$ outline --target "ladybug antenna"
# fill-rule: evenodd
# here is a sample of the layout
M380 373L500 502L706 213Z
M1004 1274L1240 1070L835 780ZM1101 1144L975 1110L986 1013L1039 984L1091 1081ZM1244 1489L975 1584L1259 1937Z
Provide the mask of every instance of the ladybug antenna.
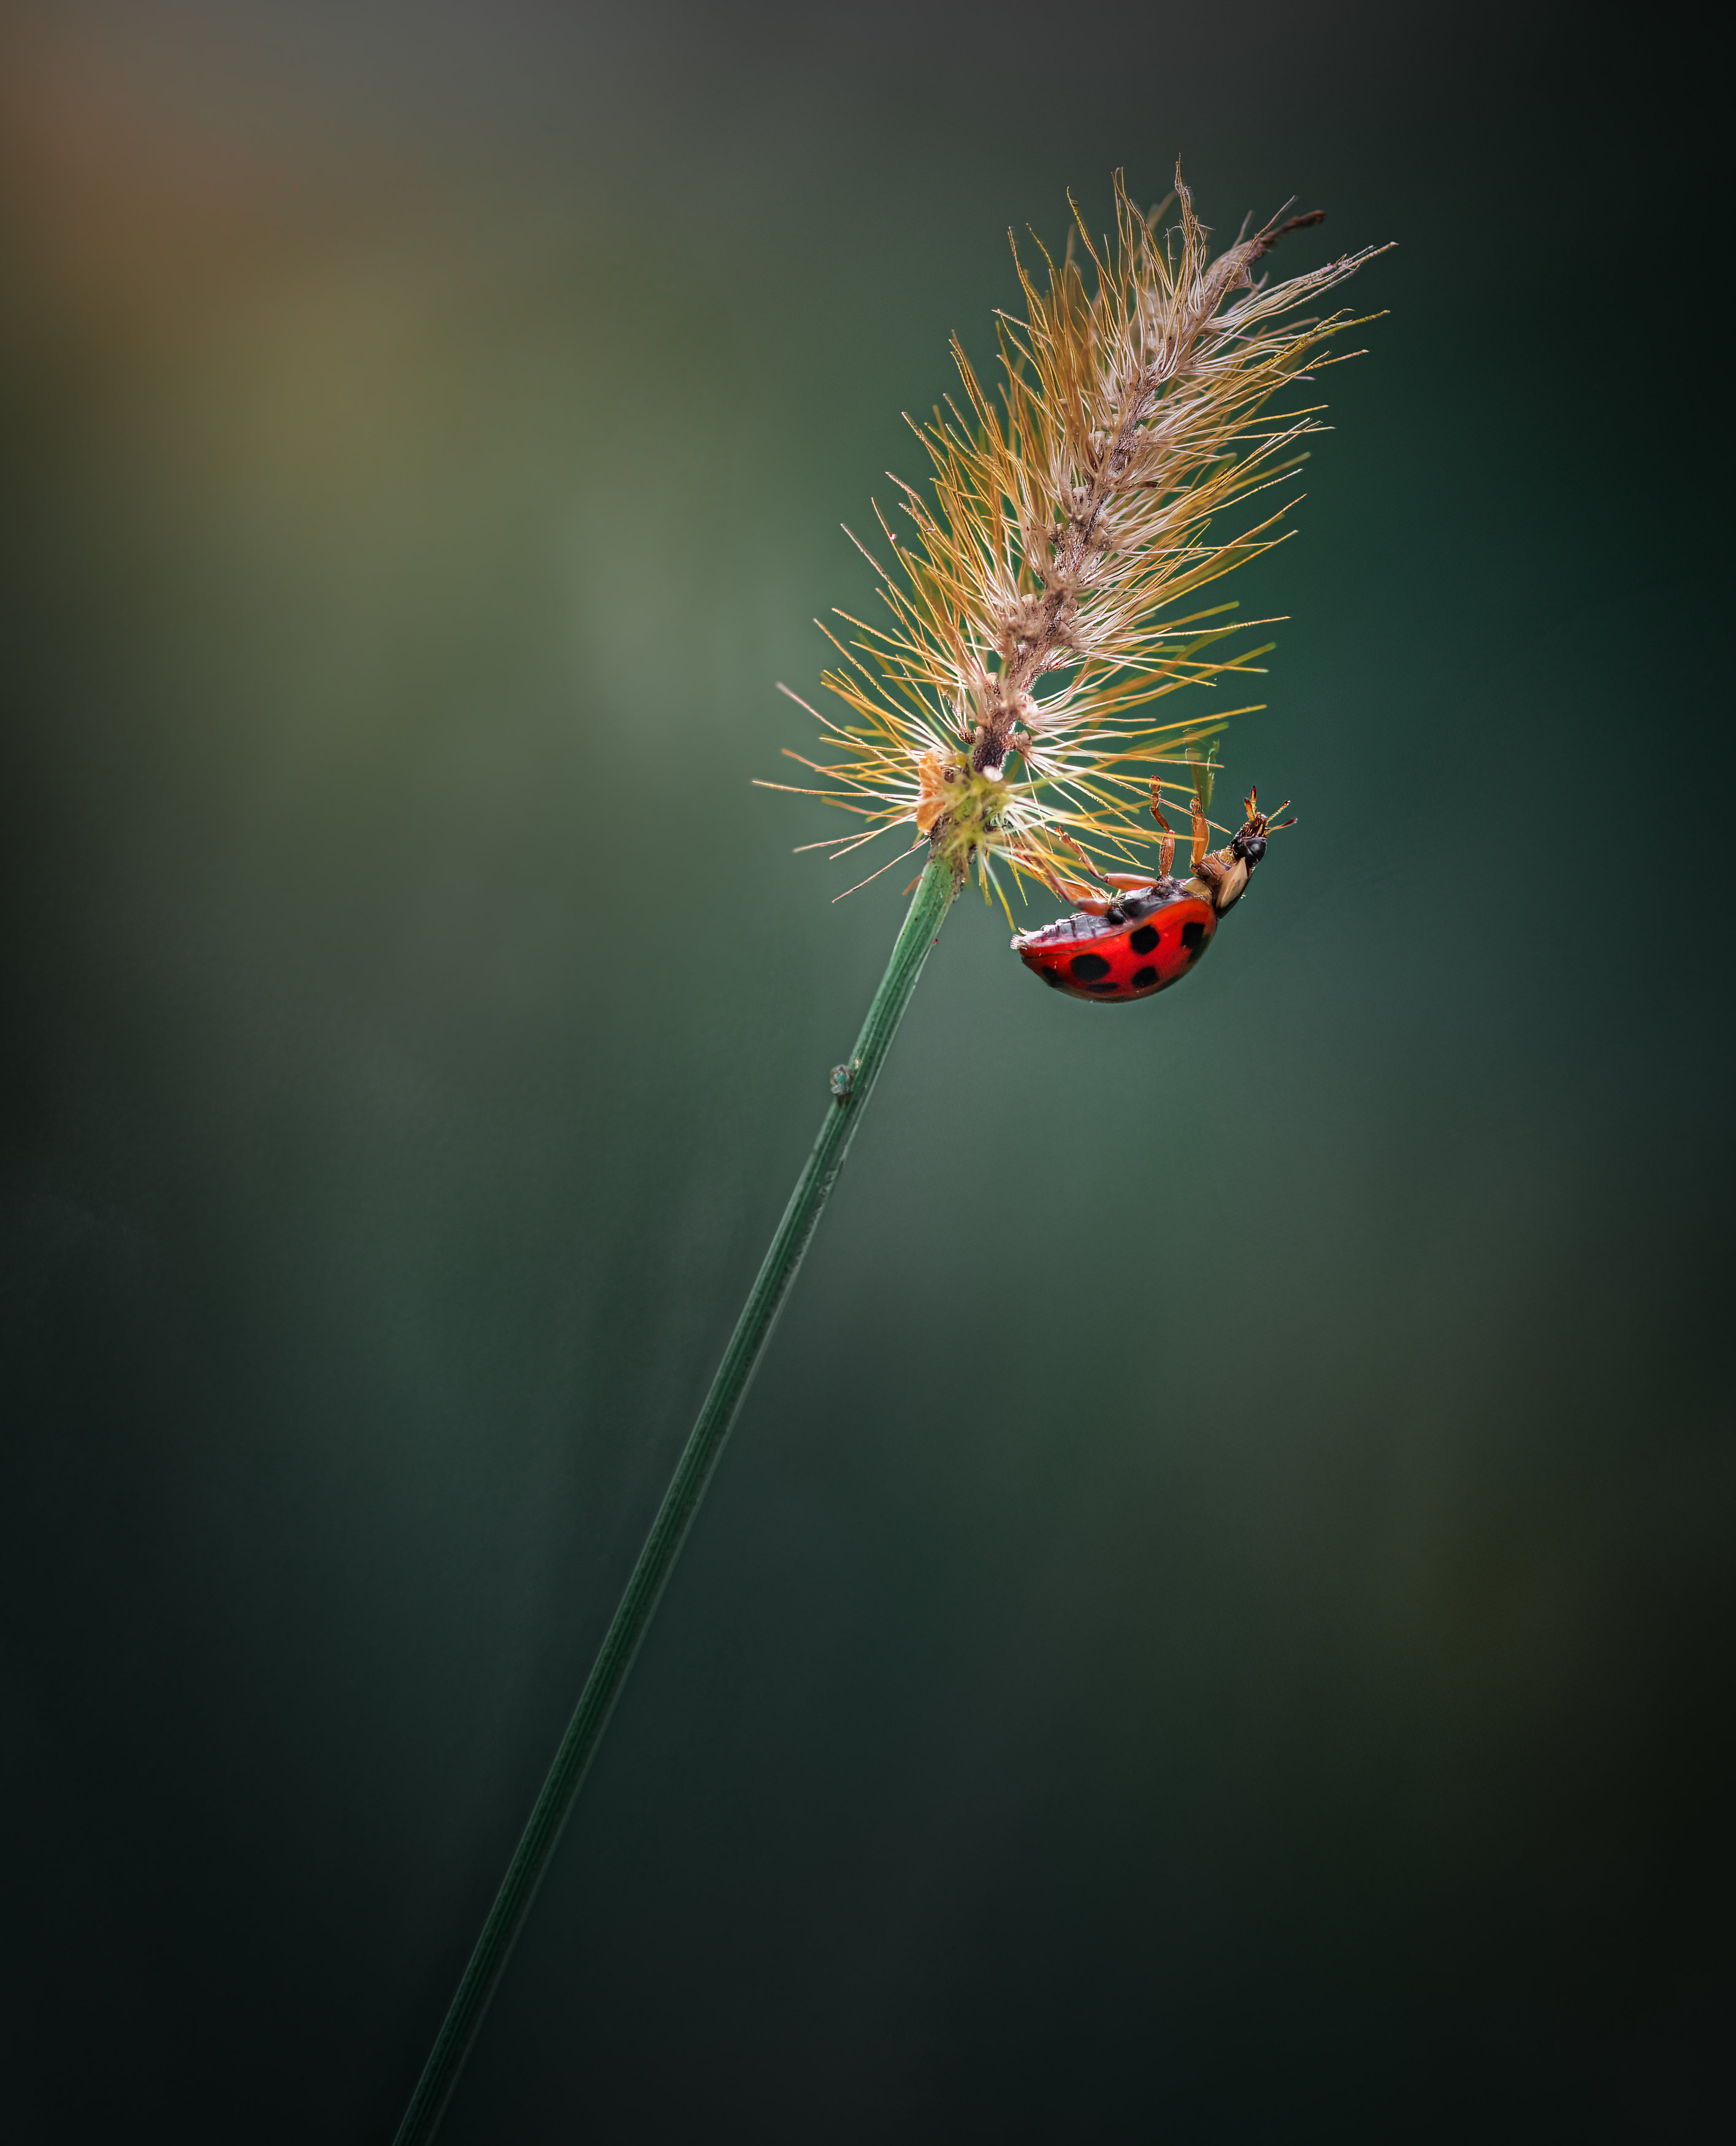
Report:
M1256 786L1251 786L1244 805L1245 820L1248 826L1265 835L1296 824L1295 817L1280 822L1275 816L1289 809L1290 801L1287 799L1271 812L1263 814L1258 810Z

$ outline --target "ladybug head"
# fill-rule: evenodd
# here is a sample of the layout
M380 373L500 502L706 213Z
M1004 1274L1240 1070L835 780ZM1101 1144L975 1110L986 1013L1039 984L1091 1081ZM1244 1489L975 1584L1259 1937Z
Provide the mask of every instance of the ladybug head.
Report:
M1198 797L1194 801L1194 880L1188 883L1210 901L1219 916L1226 914L1245 891L1253 871L1265 853L1270 834L1295 823L1294 820L1276 822L1270 815L1259 811L1255 791L1251 787L1245 803L1245 821L1222 851L1206 854L1207 822Z
M1277 821L1274 815L1260 812L1257 808L1257 791L1251 787L1245 803L1245 823L1233 837L1229 846L1230 856L1245 864L1250 872L1265 854L1269 834L1297 824L1294 816L1287 821ZM1282 813L1288 806L1289 800L1275 810Z

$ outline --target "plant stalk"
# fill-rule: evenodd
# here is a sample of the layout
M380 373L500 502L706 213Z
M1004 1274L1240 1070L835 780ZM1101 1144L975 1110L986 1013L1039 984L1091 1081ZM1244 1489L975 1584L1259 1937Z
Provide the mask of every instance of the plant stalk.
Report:
M599 1744L846 1156L880 1068L955 891L950 868L932 859L925 867L849 1063L833 1073L834 1096L636 1564L396 2136L395 2146L422 2146L434 2136Z

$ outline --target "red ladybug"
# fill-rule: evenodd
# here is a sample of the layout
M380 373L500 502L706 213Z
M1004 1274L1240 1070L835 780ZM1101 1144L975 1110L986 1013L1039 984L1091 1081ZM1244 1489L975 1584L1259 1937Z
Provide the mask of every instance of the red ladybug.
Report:
M1258 812L1255 791L1245 800L1246 821L1224 850L1207 855L1205 815L1196 800L1193 806L1192 876L1185 882L1168 875L1174 846L1155 785L1151 810L1164 831L1160 876L1103 874L1116 894L1084 896L1075 914L1011 941L1025 964L1053 988L1111 1005L1152 996L1188 975L1210 945L1220 919L1240 898L1275 828L1272 816Z

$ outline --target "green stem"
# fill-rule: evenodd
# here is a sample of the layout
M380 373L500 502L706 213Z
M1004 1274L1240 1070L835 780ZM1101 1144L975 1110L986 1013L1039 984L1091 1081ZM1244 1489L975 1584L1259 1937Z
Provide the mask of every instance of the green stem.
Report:
M880 1069L955 894L950 870L931 860L924 872L847 1067L834 1074L834 1099L772 1241L636 1565L400 2126L394 2146L421 2146L433 2137L628 1674L846 1155Z

